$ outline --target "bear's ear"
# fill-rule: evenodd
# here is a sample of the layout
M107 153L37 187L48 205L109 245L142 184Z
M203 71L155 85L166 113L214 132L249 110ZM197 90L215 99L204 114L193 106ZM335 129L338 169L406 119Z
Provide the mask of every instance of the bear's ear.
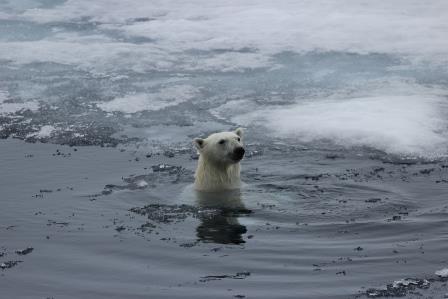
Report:
M195 146L199 151L203 148L205 143L204 139L199 138L195 138L193 142Z
M235 134L236 134L240 137L242 138L243 136L243 129L242 128L238 128L235 130Z

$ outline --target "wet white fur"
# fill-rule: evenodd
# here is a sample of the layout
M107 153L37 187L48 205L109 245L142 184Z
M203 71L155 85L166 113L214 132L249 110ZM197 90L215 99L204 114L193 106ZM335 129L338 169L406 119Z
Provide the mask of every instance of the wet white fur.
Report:
M195 189L199 191L214 192L218 192L224 190L238 189L241 185L240 174L240 163L232 160L230 156L236 148L242 146L242 137L243 133L241 127L233 132L222 132L213 134L205 139L196 138L194 142L199 154L198 164L195 175ZM218 143L224 139L225 141L224 145Z

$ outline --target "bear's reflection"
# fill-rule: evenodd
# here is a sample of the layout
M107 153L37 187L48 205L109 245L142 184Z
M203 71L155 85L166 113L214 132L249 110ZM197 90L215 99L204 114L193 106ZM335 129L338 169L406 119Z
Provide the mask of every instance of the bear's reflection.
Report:
M247 232L246 226L239 224L238 217L250 214L250 210L246 209L241 199L241 192L239 191L230 191L217 193L201 192L196 192L197 196L197 203L200 208L205 210L209 209L213 211L212 213L204 213L199 217L201 222L197 229L197 236L201 241L212 242L222 244L240 244L245 242L241 236Z

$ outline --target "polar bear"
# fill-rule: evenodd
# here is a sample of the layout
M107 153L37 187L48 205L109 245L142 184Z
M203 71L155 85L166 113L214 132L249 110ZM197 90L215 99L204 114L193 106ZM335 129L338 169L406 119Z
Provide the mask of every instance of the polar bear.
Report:
M204 139L198 138L194 139L194 143L198 151L199 155L198 164L195 175L195 181L194 185L196 190L208 192L216 192L226 190L237 189L241 186L240 175L240 162L243 157L245 152L242 141L243 133L243 129L239 128L232 132L225 132L215 133Z

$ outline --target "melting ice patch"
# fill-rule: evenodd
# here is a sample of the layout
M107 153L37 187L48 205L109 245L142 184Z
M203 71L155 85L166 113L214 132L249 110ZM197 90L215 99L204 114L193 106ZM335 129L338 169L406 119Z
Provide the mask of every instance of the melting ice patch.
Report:
M439 270L435 272L435 276L436 275L443 278L448 278L448 268L444 268L444 269Z
M318 100L306 102L285 107L271 107L235 117L233 121L243 124L259 125L279 136L296 138L304 142L309 142L319 140L329 140L337 144L345 146L367 146L382 150L389 153L433 157L447 154L448 136L448 120L444 117L448 108L446 99L435 95L403 95L399 96L376 96L345 99Z
M7 101L9 97L9 93L6 91L0 90L0 115L5 114L13 114L18 112L22 110L27 110L36 111L39 109L39 105L36 101L31 101L23 103L19 103L7 102Z
M27 137L46 138L50 137L52 133L56 131L56 129L54 126L50 125L45 125L41 127L38 132L32 133L27 135Z
M129 0L125 2L118 0L68 0L64 4L48 9L28 9L19 17L39 22L79 21L85 19L90 19L108 29L119 30L131 35L146 36L156 40L158 45L171 49L227 49L256 48L266 50L290 49L305 50L314 49L393 52L422 52L446 51L448 42L445 38L448 24L445 12L448 7L448 2L441 0L434 0L429 4L414 0L402 0L385 3L384 2L347 0L335 2L327 1L246 1L228 0L217 3L212 1L196 0L191 1L165 0L146 1L142 0Z
M177 0L89 0L21 1L5 0L0 2L0 27L12 28L0 37L0 63L4 80L15 99L4 97L0 102L0 114L19 112L24 109L39 110L38 102L23 102L23 94L32 99L60 101L57 119L67 116L72 122L74 113L90 113L91 101L95 101L98 108L108 112L136 113L143 111L160 111L160 117L177 119L171 112L177 113L185 107L196 109L196 105L187 106L185 102L194 101L201 110L229 102L212 113L220 116L221 125L236 115L235 122L256 123L270 128L278 135L308 141L327 139L349 146L367 145L393 153L441 153L447 143L444 97L429 93L377 95L370 91L360 94L364 84L353 85L353 81L400 76L426 82L446 85L446 63L448 59L448 34L447 0L436 0L426 3L416 0L375 1L344 0L338 1L316 0L278 1L256 0L245 1L231 0L214 1L198 0L185 1ZM317 100L282 106L286 103L294 103L295 97L313 97L315 88L326 94ZM321 100L330 93L353 86L357 93ZM201 87L202 93L192 86L174 87L171 78L187 78L183 83ZM419 70L420 65L411 64L413 58L425 58L428 62ZM40 95L29 88L28 81L43 87ZM222 73L249 70L259 70L248 75ZM260 72L280 65L285 67L274 71ZM280 92L277 100L271 96L273 91ZM135 117L139 125L149 123ZM239 96L240 89L250 96ZM228 101L242 97L244 101ZM116 97L107 103L111 95ZM71 105L78 100L80 105Z
M54 63L74 66L78 69L94 73L114 73L122 71L130 71L138 73L145 73L151 71L215 71L219 72L226 71L243 71L247 69L265 68L275 66L270 57L257 53L224 53L213 55L203 55L199 57L178 52L173 53L168 49L162 49L146 44L140 45L105 39L101 39L76 37L72 35L65 36L61 33L58 39L50 38L38 41L4 42L0 42L0 59L8 60L17 64L46 63Z
M172 0L156 0L152 1L138 0L69 0L55 6L46 8L38 7L26 9L8 17L18 20L59 27L63 24L83 24L93 29L69 40L54 38L53 34L31 45L27 41L0 44L0 56L20 63L26 63L33 60L82 65L85 69L129 67L140 71L149 69L174 70L181 68L185 70L239 70L272 66L272 59L276 54L288 51L300 53L315 51L333 51L357 53L383 53L427 58L431 61L447 61L448 47L448 19L445 13L448 9L448 1L435 0L428 4L417 0L377 1L358 1L354 0L334 1L245 1L227 0L218 2L201 0L186 1ZM83 43L90 36L102 36L112 40L103 43L95 42ZM143 38L145 42L136 42Z
M36 111L39 109L39 105L37 102L31 101L32 102L22 103L1 103L0 106L0 114L13 114L18 112L22 110L27 110Z
M108 112L113 112L134 113L142 111L155 111L163 109L167 107L174 106L186 101L190 100L196 95L198 91L195 87L187 85L179 85L175 86L167 87L155 93L139 93L117 98L111 101L98 103L97 106L101 109Z

